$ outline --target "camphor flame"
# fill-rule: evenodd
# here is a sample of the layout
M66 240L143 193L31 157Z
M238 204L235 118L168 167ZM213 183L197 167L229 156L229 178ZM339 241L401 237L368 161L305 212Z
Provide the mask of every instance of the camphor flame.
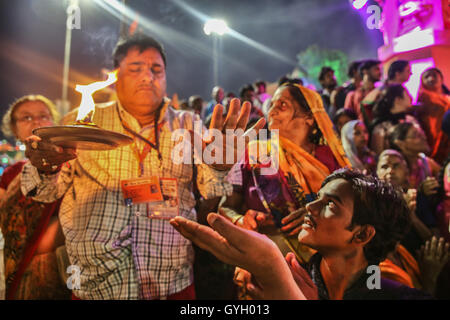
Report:
M93 94L98 91L116 82L117 78L118 69L108 73L108 78L104 81L99 81L86 85L76 85L75 90L81 93L82 96L76 121L77 123L92 124L92 120L95 108L95 103L93 98Z

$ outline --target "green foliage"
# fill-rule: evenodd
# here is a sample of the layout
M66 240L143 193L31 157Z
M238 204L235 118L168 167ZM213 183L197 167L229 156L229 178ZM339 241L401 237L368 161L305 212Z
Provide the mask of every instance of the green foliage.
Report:
M318 88L320 88L320 84L318 78L320 71L323 66L328 66L335 70L335 74L338 84L341 85L347 80L347 72L349 61L348 56L343 52L339 50L322 48L315 44L310 46L305 50L301 52L296 56L300 67L299 73L301 77L306 78L309 82L314 84ZM307 74L303 71L301 71L302 69L306 70Z

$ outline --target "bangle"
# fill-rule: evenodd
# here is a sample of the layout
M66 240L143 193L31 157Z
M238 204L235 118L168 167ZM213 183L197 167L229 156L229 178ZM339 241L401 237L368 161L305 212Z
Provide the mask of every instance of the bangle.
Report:
M235 225L236 225L239 220L244 218L243 214L242 216L241 214L240 216L235 219L234 219L232 223Z

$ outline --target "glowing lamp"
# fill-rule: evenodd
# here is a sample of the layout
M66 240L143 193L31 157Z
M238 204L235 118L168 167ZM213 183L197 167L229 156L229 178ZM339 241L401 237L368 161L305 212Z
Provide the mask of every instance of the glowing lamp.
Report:
M110 150L133 143L133 139L127 135L103 129L97 126L93 121L93 117L95 109L95 103L92 96L95 92L107 87L117 81L117 70L112 72L108 73L108 78L104 81L95 82L88 85L77 85L75 90L81 93L82 96L76 121L73 125L45 127L38 128L33 130L33 134L38 136L45 140L62 147L86 150Z
M229 31L229 29L225 21L217 19L211 19L206 22L204 26L204 31L206 35L210 35L211 33L215 33L222 36L223 35Z

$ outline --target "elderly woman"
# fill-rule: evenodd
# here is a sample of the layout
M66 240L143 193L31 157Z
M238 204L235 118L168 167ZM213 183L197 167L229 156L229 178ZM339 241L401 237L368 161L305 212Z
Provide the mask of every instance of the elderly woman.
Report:
M363 121L357 120L352 120L344 125L341 132L341 139L344 150L354 169L358 169L367 174L375 174L376 166L375 154L367 147L368 141L368 133Z
M304 206L315 197L323 180L332 172L339 167L350 166L340 143L333 130L332 123L323 107L321 98L316 92L298 85L291 84L279 86L273 97L268 115L269 131L279 130L279 138L278 152L279 158L279 169L269 174L262 174L264 166L269 166L267 161L260 157L255 161L251 161L252 157L251 152L252 144L250 144L244 158L231 171L228 178L234 186L233 194L223 199L220 212L234 223L244 228L258 231L267 235L277 244L283 254L294 252L299 260L306 261L310 258L311 252L298 244L297 236L301 228L304 210ZM255 142L261 150L268 150L267 147L274 148L273 142L260 140Z
M0 207L0 227L5 239L4 257L5 263L6 299L61 299L70 298L70 292L63 281L58 270L58 263L65 260L64 239L57 215L60 202L45 204L36 202L29 198L25 198L20 189L21 172L26 161L20 161L6 169L0 181L1 202ZM17 100L10 106L3 119L3 131L5 135L13 136L18 140L22 141L32 134L33 129L43 126L52 126L59 116L52 102L48 99L40 95L27 95Z

